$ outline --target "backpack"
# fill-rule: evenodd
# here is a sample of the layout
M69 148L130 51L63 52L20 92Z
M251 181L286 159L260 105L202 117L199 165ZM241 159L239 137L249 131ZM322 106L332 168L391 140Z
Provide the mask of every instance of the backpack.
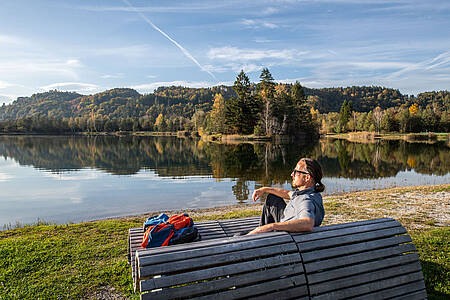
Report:
M149 248L181 243L195 240L198 236L198 230L194 226L193 220L187 214L179 215L174 215L170 218L164 214L147 219L144 225L145 232L141 246L144 248Z

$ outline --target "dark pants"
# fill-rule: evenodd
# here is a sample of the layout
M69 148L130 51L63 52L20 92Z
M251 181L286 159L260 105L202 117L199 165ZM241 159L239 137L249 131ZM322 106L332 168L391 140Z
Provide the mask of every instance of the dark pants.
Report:
M284 210L286 206L285 202L282 198L272 194L268 194L264 207L263 206L260 222L260 226L272 223L279 222L283 216Z
M281 221L286 204L282 198L272 194L268 194L265 204L263 208L259 224L260 226L272 223L279 222ZM247 230L234 234L234 236L239 236L246 235L249 231Z

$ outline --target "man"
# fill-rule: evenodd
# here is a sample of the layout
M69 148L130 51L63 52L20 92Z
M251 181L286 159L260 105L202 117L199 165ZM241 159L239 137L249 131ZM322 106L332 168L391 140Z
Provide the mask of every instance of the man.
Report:
M281 188L263 187L254 191L252 197L254 201L258 200L264 193L269 193L261 215L260 226L247 234L254 234L273 231L275 230L279 231L298 232L310 231L316 226L320 226L324 216L324 211L322 199L320 192L324 191L325 186L321 182L323 174L321 166L316 160L308 158L301 158L291 174L292 178L292 186L297 189L294 191L288 191ZM287 205L283 199L291 199Z

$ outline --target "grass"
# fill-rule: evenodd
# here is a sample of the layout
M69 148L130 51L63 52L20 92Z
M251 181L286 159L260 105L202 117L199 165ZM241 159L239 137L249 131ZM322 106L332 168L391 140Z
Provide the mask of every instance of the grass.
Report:
M425 282L429 299L449 299L450 293L450 261L449 257L450 249L450 227L446 227L420 232L409 232L418 250L425 279Z
M50 225L43 222L0 232L0 299L71 298L101 298L110 298L114 296L121 296L125 298L139 298L133 291L130 267L127 262L127 228L140 226L144 218L136 218L105 220L78 224ZM448 299L450 295L449 227L437 227L429 220L430 229L420 230L409 230L420 256L428 294L430 299ZM337 213L354 214L348 211L352 208L347 199L341 199L335 195L325 199L328 216ZM259 210L247 209L240 211L233 211L223 214L195 217L195 221L249 217L259 215ZM425 187L429 191L449 191L449 185L442 187ZM408 228L408 222L415 222L419 220L405 219L400 221ZM401 191L409 191L406 187Z

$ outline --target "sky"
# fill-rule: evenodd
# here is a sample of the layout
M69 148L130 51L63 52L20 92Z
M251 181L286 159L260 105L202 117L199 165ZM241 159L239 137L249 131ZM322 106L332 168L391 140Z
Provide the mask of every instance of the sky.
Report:
M262 68L267 67L277 82L288 83L298 81L304 86L312 88L372 85L398 89L404 94L416 94L427 91L450 89L450 1L446 0L260 0L219 1L215 0L163 1L117 0L39 0L2 1L0 5L0 103L10 103L18 97L55 89L90 94L117 87L130 87L141 93L150 93L159 86L180 85L190 87L209 87L221 84L232 85L240 70L244 70L253 82L258 82Z

